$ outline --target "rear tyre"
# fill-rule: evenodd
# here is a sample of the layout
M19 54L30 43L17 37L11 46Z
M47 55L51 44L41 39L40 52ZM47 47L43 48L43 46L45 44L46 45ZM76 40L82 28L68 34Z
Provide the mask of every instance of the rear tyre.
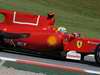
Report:
M95 59L97 64L100 64L100 44L98 45L97 46L95 53Z

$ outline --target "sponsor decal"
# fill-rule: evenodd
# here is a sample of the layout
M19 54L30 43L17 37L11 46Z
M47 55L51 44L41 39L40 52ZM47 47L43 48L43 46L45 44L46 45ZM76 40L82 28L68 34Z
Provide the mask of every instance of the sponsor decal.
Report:
M47 40L47 43L50 45L56 45L57 43L57 38L54 36L49 36Z
M80 60L81 58L81 54L79 53L74 52L76 51L69 51L66 56L66 60L67 59Z
M83 46L83 42L79 40L76 42L77 47L80 48Z
M13 23L22 24L26 24L35 26L39 26L38 25L40 19L40 15L38 15L36 22L36 23L25 22L17 21L16 20L16 13L17 15L16 11L14 11L13 18Z

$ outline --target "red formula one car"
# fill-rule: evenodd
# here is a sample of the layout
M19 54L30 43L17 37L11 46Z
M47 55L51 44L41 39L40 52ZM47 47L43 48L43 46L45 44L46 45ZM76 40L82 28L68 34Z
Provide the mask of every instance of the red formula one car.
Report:
M54 20L54 15L53 13L49 13L48 16L33 15L20 12L12 11L1 9L0 10L0 15L1 13L4 17L4 19L1 23L0 21L0 41L1 47L6 47L19 48L27 50L32 51L43 53L48 53L58 55L64 56L62 57L67 58L73 57L74 59L78 58L80 60L84 60L84 56L90 54L94 54L95 56L96 62L100 64L100 39L96 39L84 38L80 37L80 34L78 33L74 33L70 34L65 32L66 29L62 27L56 28L55 29L54 24L55 18ZM71 50L74 54L72 55L70 55ZM75 52L77 53L76 55Z

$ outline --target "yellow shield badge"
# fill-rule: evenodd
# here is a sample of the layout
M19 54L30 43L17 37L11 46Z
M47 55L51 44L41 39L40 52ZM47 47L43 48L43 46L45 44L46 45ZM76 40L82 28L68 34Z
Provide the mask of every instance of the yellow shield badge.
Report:
M77 43L76 43L78 48L81 48L83 44L83 42L79 40L78 39Z

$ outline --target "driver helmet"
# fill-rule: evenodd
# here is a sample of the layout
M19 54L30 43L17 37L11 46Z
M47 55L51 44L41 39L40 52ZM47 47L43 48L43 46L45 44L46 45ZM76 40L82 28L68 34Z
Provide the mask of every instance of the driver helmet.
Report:
M58 27L58 31L62 32L67 33L67 29L64 27Z

